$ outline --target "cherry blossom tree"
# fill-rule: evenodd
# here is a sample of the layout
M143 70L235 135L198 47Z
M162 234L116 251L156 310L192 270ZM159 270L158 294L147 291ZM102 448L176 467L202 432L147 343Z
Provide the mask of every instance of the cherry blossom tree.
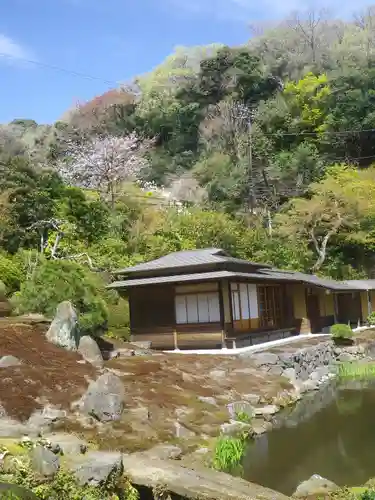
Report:
M80 187L98 190L103 198L109 198L110 202L114 206L118 192L124 182L137 179L142 168L146 166L147 162L143 155L149 144L139 138L133 133L125 137L109 136L96 136L83 142L72 141L66 146L64 158L59 165L60 174L70 183Z

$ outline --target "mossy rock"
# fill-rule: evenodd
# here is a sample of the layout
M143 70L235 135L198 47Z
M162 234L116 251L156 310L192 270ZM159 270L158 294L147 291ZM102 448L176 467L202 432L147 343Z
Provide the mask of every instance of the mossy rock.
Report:
M20 486L14 484L8 483L0 483L0 498L4 500L38 500L38 497L32 492Z

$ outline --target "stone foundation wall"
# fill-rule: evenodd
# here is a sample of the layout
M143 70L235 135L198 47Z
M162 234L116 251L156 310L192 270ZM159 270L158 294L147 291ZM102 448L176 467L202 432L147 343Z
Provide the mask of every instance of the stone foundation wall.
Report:
M284 376L302 393L316 389L323 383L333 376L336 362L345 362L365 359L371 356L370 349L361 345L356 345L344 347L338 347L330 340L302 348L296 349L291 345L284 348L274 349L265 352L255 353L245 353L240 355L240 357L248 357L260 369L274 375ZM375 351L374 345L371 350Z
M252 333L246 336L246 335L236 339L229 340L226 342L228 348L241 348L264 343L266 342L278 340L296 335L292 329L287 329L285 330L271 331L255 333Z

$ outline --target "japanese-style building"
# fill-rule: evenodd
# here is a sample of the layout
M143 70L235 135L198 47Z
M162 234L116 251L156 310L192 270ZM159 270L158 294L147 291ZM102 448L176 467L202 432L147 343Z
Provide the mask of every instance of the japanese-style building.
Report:
M117 271L118 280L109 286L129 298L131 337L133 341L150 341L152 348L165 350L178 349L228 348L245 346L298 334L327 332L334 323L349 323L356 326L365 322L369 313L375 309L375 280L340 282L298 272L277 270L268 265L233 258L221 249L206 249L176 252L152 261Z

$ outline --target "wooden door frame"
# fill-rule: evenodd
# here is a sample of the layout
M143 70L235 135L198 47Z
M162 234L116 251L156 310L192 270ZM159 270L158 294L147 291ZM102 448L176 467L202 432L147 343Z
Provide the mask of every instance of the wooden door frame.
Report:
M320 305L320 301L319 294L311 287L307 287L305 290L306 309L307 317L310 323L310 327L311 333L319 333L321 330L321 322ZM317 301L317 310L318 314L315 318L311 313L311 307L309 307L310 302L309 299L310 297L314 297L313 301ZM313 293L309 293L309 289L311 289Z

